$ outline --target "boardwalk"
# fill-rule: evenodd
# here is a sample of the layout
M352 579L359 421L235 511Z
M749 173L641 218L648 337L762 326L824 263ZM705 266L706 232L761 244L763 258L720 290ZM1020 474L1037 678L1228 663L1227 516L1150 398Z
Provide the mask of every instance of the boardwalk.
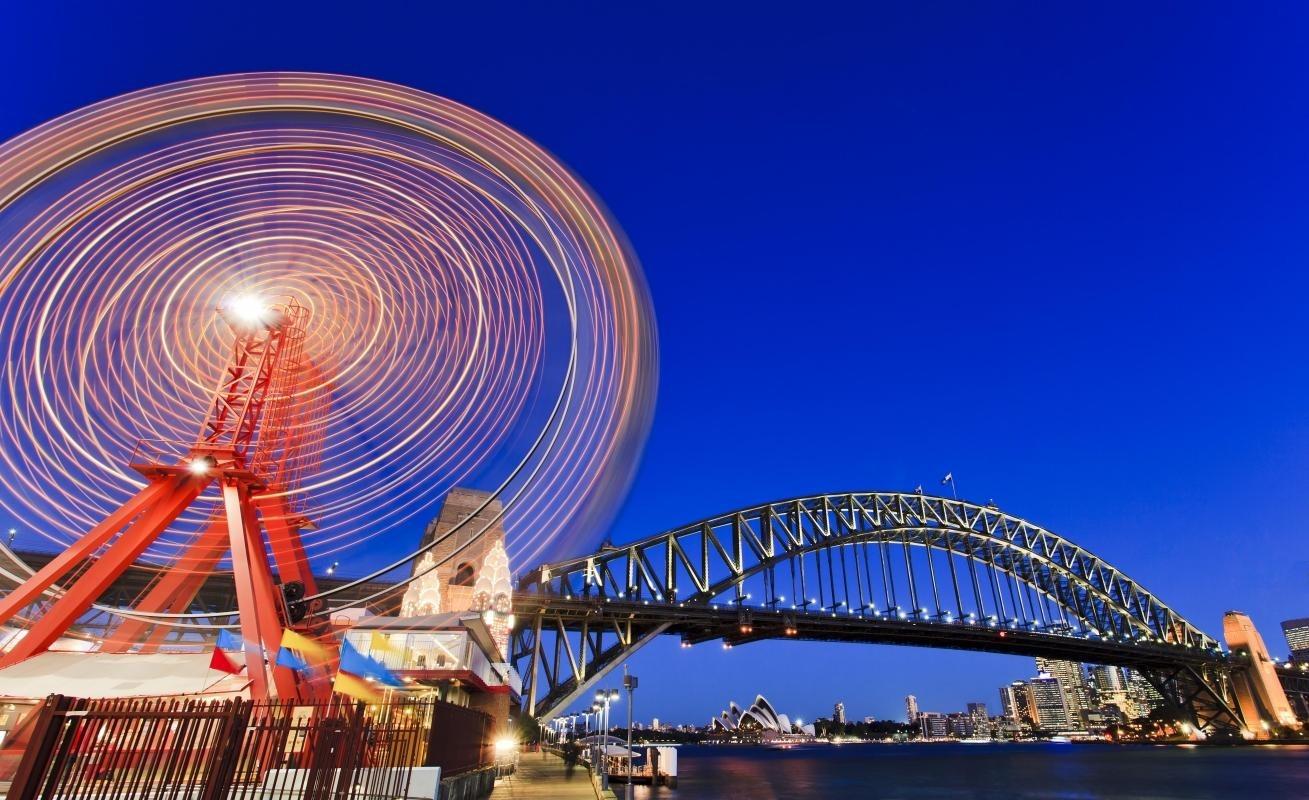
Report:
M566 769L563 760L552 754L532 753L522 753L516 772L511 778L498 780L489 800L596 800L600 795L593 789L588 771L580 765L570 771ZM608 791L602 797L610 799L615 796Z

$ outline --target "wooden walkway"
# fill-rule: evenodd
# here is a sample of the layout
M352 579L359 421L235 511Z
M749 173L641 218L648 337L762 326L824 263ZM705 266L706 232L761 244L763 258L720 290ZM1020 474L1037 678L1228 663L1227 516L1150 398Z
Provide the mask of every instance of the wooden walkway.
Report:
M615 798L611 791L600 795L593 787L588 770L580 765L569 770L561 758L549 753L521 753L516 771L512 776L498 780L489 800L591 800Z

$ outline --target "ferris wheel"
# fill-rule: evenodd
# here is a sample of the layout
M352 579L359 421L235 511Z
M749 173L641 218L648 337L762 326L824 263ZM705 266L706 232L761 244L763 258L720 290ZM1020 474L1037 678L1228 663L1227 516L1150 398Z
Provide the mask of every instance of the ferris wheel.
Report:
M624 238L595 197L557 160L514 130L458 103L401 86L332 74L262 73L207 78L150 88L77 110L0 145L0 438L0 507L63 552L0 601L0 623L22 622L27 634L0 659L0 666L50 647L130 565L156 573L131 609L102 609L122 617L115 641L157 643L169 629L239 626L250 652L272 646L291 621L273 600L274 578L300 586L298 603L322 605L335 593L314 586L313 560L348 555L369 568L355 583L390 577L440 543L406 535L456 485L476 483L503 512L513 557L532 560L598 534L626 490L650 423L657 362L652 312L640 269ZM205 577L228 570L236 583L238 608L202 615L188 610ZM293 694L292 678L274 669L255 693Z

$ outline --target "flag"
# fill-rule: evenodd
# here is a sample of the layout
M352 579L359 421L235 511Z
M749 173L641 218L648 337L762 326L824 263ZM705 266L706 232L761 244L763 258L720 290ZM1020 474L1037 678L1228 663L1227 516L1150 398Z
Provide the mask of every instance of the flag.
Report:
M226 629L219 630L216 647L221 650L232 651L239 651L244 650L242 642L230 631Z
M915 493L920 495L923 494L923 488L921 484L915 488Z
M281 647L278 651L275 663L278 666L289 668L296 671L305 671L309 669L309 665L303 658L287 647Z
M343 640L338 668L340 672L348 673L363 678L372 678L383 684L395 687L401 687L405 684L377 660L363 655L347 640Z
M366 702L379 702L382 695L364 679L345 672L338 672L333 683L333 691Z
M370 639L370 653L375 651L390 652L395 652L396 648L391 644L389 638L384 634L380 632L372 632Z
M944 485L951 483L953 481L953 477L952 472L948 472L941 480L941 484Z
M209 665L209 669L224 672L230 674L238 674L242 668L234 663L221 649L215 648L211 657L211 661Z
M317 641L289 629L284 629L280 644L281 648L295 650L315 663L320 663L328 660L329 656L328 650Z

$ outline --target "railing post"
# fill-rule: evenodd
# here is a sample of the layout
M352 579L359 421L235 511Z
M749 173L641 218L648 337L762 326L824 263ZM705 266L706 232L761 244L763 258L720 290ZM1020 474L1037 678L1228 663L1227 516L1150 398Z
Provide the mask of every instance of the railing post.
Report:
M73 699L60 695L50 695L44 702L34 723L32 734L6 796L10 800L35 800L39 795L42 782L49 769L51 759L65 713L73 703Z
M235 778L243 749L244 736L247 730L253 703L236 697L224 710L228 712L225 716L214 744L214 751L206 777L206 782L198 800L221 800L226 796Z

